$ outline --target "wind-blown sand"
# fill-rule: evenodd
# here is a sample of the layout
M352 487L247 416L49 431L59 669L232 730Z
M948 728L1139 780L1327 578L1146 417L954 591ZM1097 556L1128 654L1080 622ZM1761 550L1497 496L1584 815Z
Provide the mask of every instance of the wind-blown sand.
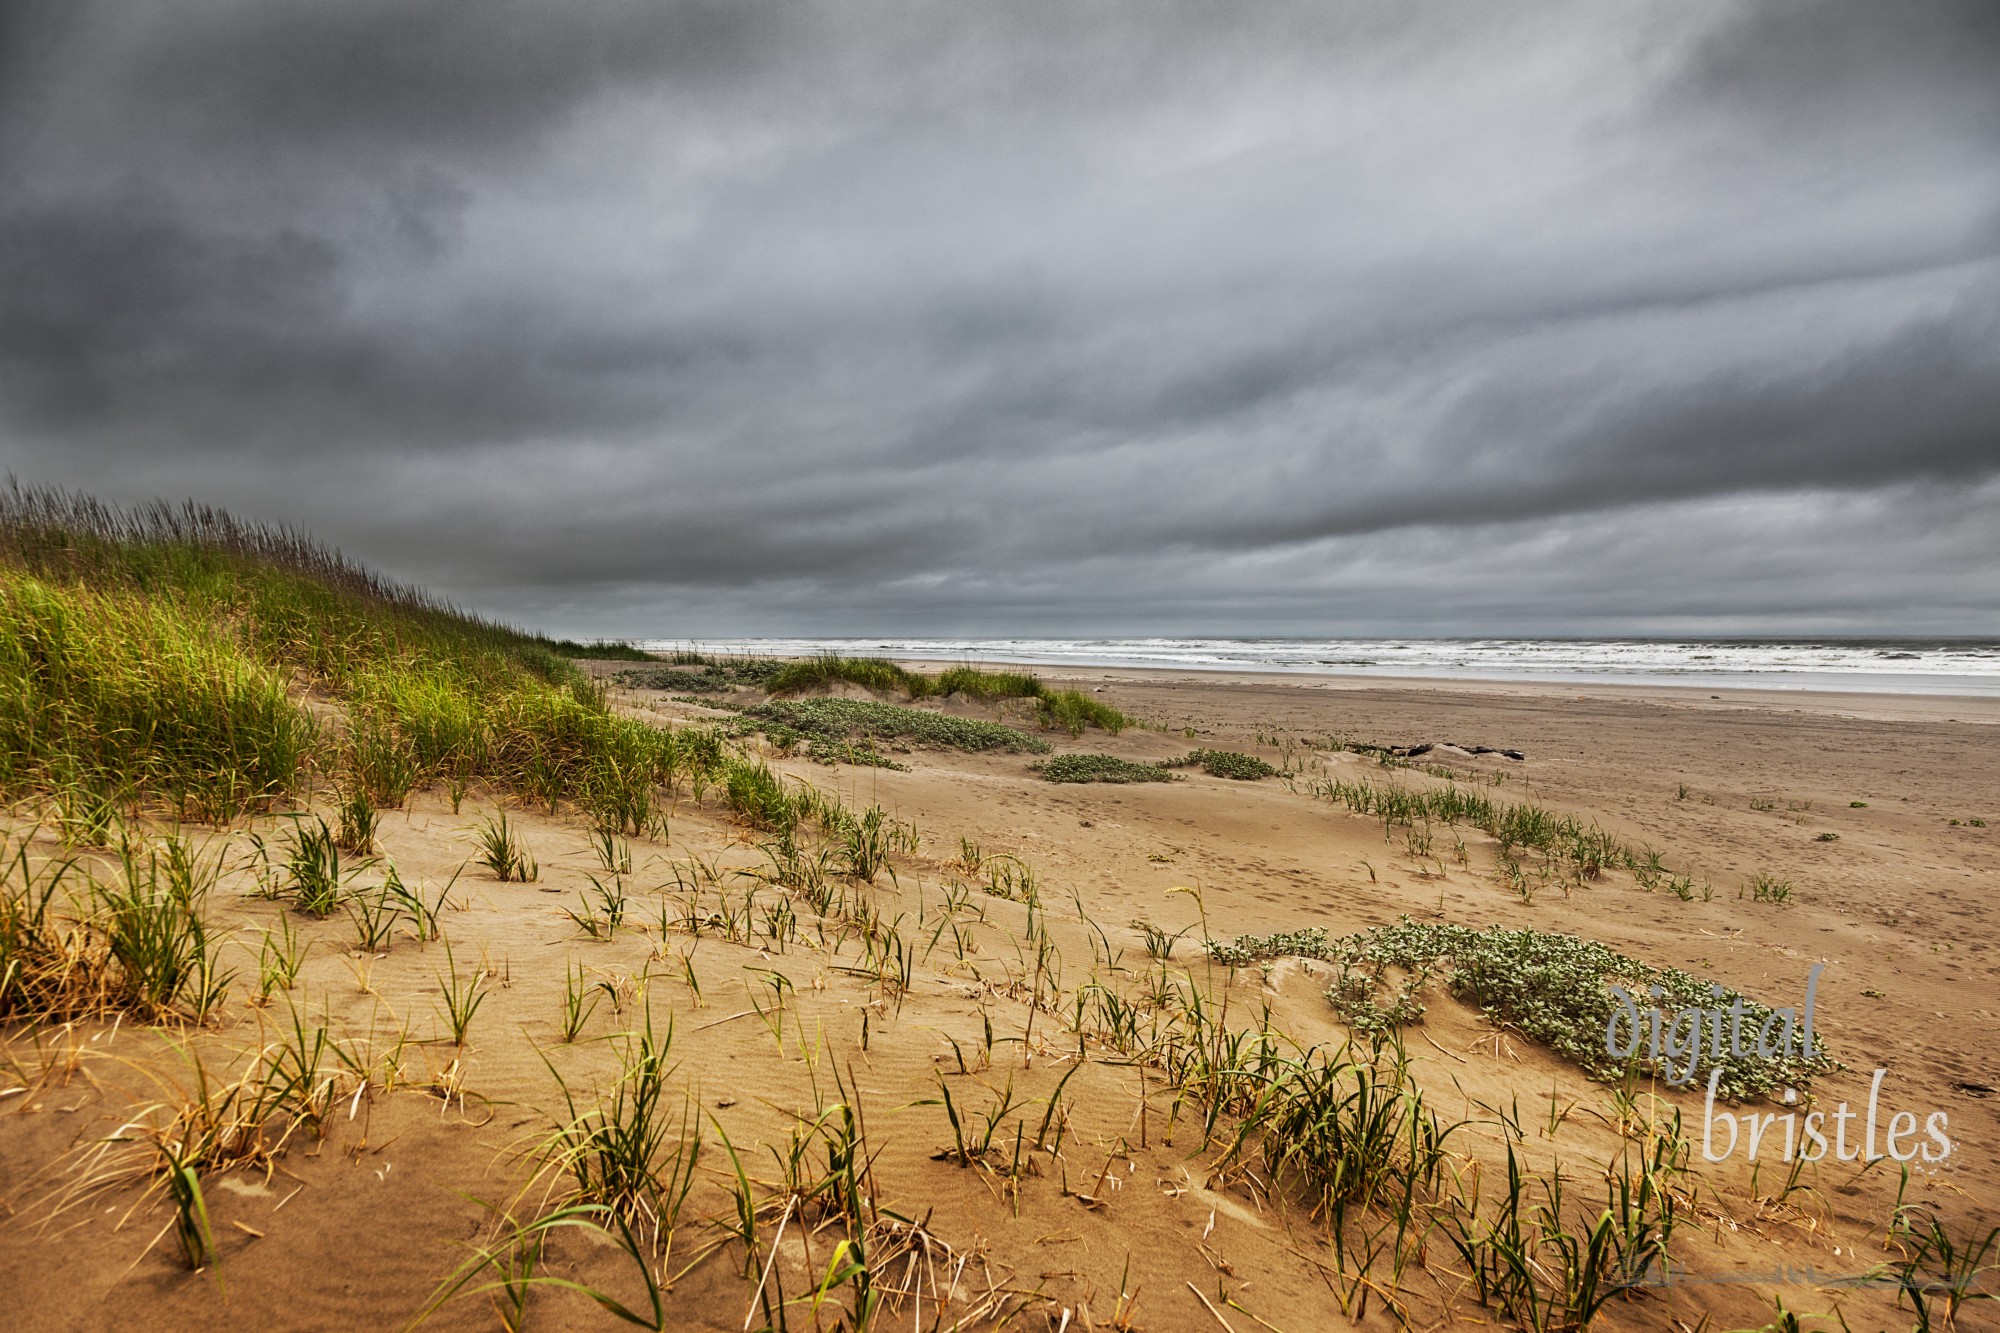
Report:
M1097 1052L1072 1074L1075 1039L1021 1002L1036 960L1019 952L1024 907L974 892L987 918L965 960L933 948L899 1006L843 957L798 944L782 953L659 928L675 877L766 865L753 834L682 796L665 843L636 842L628 929L595 943L564 914L600 870L580 821L512 811L543 870L538 884L501 884L477 867L460 873L444 926L460 970L488 966L495 982L462 1053L441 1039L436 997L445 950L402 938L383 957L355 958L346 920L293 919L313 945L296 992L301 1010L377 1061L406 1033L399 1092L345 1083L325 1142L299 1136L271 1174L237 1172L208 1184L225 1288L180 1266L159 1233L169 1214L127 1187L55 1210L72 1156L186 1073L157 1035L109 1024L9 1042L0 1078L0 1157L11 1215L0 1229L0 1325L21 1329L390 1328L412 1316L489 1220L479 1202L513 1200L527 1174L520 1157L562 1107L551 1064L581 1091L614 1075L611 1034L630 1029L645 993L705 1117L708 1168L722 1168L718 1124L766 1180L797 1108L832 1102L850 1072L864 1110L881 1205L920 1221L964 1256L963 1290L1034 1293L1014 1327L1112 1327L1307 1331L1348 1326L1322 1230L1210 1170L1196 1122L1158 1076ZM1106 671L1056 673L1148 723L1112 739L1093 732L1057 748L1163 761L1198 746L1244 750L1331 776L1429 780L1307 741L1439 742L1518 749L1526 758L1425 756L1503 795L1591 819L1712 888L1712 899L1641 890L1625 872L1525 903L1496 879L1490 838L1462 828L1467 862L1419 863L1378 823L1271 781L1070 786L1040 781L1024 755L900 754L908 773L781 760L784 770L915 824L923 841L877 888L884 912L932 925L962 839L1033 868L1070 992L1087 979L1094 951L1078 905L1135 975L1146 966L1137 920L1188 931L1172 957L1202 974L1196 896L1215 937L1317 926L1338 934L1411 917L1582 933L1646 961L1702 972L1772 1005L1796 1004L1818 963L1817 1028L1846 1070L1815 1085L1820 1100L1864 1103L1881 1067L1884 1110L1945 1111L1956 1149L1942 1169L1913 1175L1904 1200L1934 1202L1960 1233L2000 1222L1997 921L2000 917L2000 701ZM1676 1266L1719 1281L1651 1291L1607 1307L1600 1328L1758 1327L1775 1312L1842 1309L1855 1329L1909 1325L1881 1286L1843 1292L1770 1276L1781 1267L1851 1275L1885 1258L1882 1233L1897 1192L1894 1164L1820 1163L1783 1201L1772 1171L1700 1162L1701 1097L1680 1093L1705 1190L1674 1242ZM1439 993L1408 1042L1421 1082L1470 1147L1495 1145L1494 1108L1516 1108L1535 1162L1565 1161L1579 1190L1598 1189L1613 1145L1609 1088ZM1044 1099L1067 1076L1065 1145L1010 1192L1002 1176L933 1157L953 1142L939 1086L970 1116L1003 1098ZM463 829L492 805L477 795L455 816L434 791L385 817L380 840L406 882L444 886L473 852ZM1303 1042L1339 1042L1324 975L1287 963L1213 980L1241 1016L1268 1004L1274 1023ZM754 1298L738 1246L699 1265L671 1294L672 1327L742 1329ZM238 994L254 989L256 940L281 914L234 873L215 897L218 925L242 930ZM565 1232L542 1269L639 1296L607 1244ZM254 1048L289 1018L285 999L259 1012L236 1000L199 1045L213 1054ZM568 963L609 984L580 1042L560 1042L558 1016ZM533 1296L528 1328L605 1327L610 1317L552 1288ZM1405 1275L1418 1325L1436 1326L1455 1283ZM621 704L667 720L716 716L653 691L620 691ZM445 1306L428 1327L496 1327L494 1313L477 1297ZM1760 872L1792 883L1792 902L1752 903L1737 890ZM723 1213L729 1201L705 1170L687 1217ZM785 1251L779 1271L788 1296L808 1287L805 1253ZM776 1035L766 1022L775 972L793 988ZM692 1259L715 1233L690 1221L675 1251ZM823 1238L809 1256L815 1282L832 1256ZM1462 1294L1457 1317L1498 1319ZM1377 1297L1360 1324L1393 1327Z

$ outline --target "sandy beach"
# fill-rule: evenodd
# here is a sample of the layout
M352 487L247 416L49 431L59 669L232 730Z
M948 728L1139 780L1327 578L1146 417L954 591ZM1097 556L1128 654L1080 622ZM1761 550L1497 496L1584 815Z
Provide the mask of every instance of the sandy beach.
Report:
M752 1333L2000 1333L2000 3L1206 3L331 3L14 1L0 8L0 1054L0 1333L543 1333L620 1328Z
M1410 919L1583 934L1650 964L1683 967L1774 1006L1796 1004L1817 964L1817 1029L1844 1070L1814 1082L1818 1101L1866 1104L1878 1068L1882 1112L1946 1113L1953 1152L1911 1172L1902 1200L1937 1204L1959 1227L1991 1227L1999 1194L1993 885L2000 882L2000 705L1991 700L1413 682L1109 670L1050 673L1139 720L1120 735L1054 736L1058 747L1156 763L1200 747L1253 753L1286 770L1285 779L1062 786L1042 780L1026 756L915 749L893 755L908 771L771 759L780 770L916 830L865 894L911 945L905 984L831 932L777 939L755 904L734 924L716 914L761 885L770 850L715 800L679 795L665 838L632 839L623 925L596 938L580 922L607 876L581 820L506 802L540 878L505 884L475 864L467 828L498 804L475 791L456 815L436 789L384 817L379 848L405 882L448 891L443 945L399 935L361 951L350 920L304 918L249 894L255 875L233 858L214 901L248 978L265 932L291 926L310 946L294 988L187 1039L222 1070L242 1067L304 1014L349 1054L324 1061L338 1094L321 1142L303 1135L266 1171L231 1172L206 1192L219 1244L216 1283L189 1276L156 1241L167 1213L128 1184L78 1191L117 1154L98 1145L146 1103L186 1095L192 1068L168 1037L107 1022L43 1032L3 1052L0 1142L10 1216L0 1231L0 1293L44 1328L379 1328L416 1315L502 1210L528 1210L535 1148L564 1117L563 1097L608 1089L644 1012L671 1038L673 1114L707 1141L690 1199L675 1255L695 1262L666 1296L675 1327L741 1329L758 1308L759 1277L718 1243L729 1213L727 1137L753 1181L780 1176L785 1144L845 1087L863 1110L877 1205L922 1232L907 1274L956 1275L958 1313L1012 1312L1015 1327L1168 1329L1394 1327L1387 1301L1354 1288L1323 1229L1242 1161L1227 1162L1228 1116L1204 1144L1200 1111L1164 1074L1067 1031L1064 1014L1091 985L1143 991L1149 975L1183 977L1305 1047L1342 1042L1323 968L1293 960L1231 972L1205 960L1199 941L1321 927L1336 936ZM1898 1163L1819 1162L1776 1184L1787 1168L1701 1160L1702 1095L1655 1086L1657 1116L1679 1107L1693 1148L1689 1208L1671 1249L1682 1282L1609 1302L1599 1328L1759 1327L1776 1309L1844 1311L1853 1327L1895 1326L1891 1287L1826 1285L1882 1261ZM1406 1039L1415 1080L1456 1131L1452 1150L1490 1170L1505 1118L1518 1117L1522 1157L1596 1191L1624 1139L1610 1088L1435 987ZM1397 831L1310 793L1312 779L1480 787L1575 815L1663 858L1692 884L1687 900L1618 870L1524 895L1498 878L1493 840L1473 829L1439 830L1427 856ZM607 1241L575 1232L550 1238L541 1271L644 1298ZM1438 1274L1407 1279L1395 1307L1419 1328L1484 1316L1438 1253ZM787 1299L809 1291L835 1256L802 1217L770 1253ZM621 686L619 708L673 726L728 718L727 711ZM531 1328L603 1327L589 1302L544 1288L530 1298ZM445 989L484 971L485 998L460 1046L446 1033ZM497 1307L478 1295L443 1304L427 1326L492 1328ZM998 865L1034 877L1039 909L975 886ZM1453 746L1389 765L1344 743ZM562 1039L564 996L590 987L577 1040ZM1753 901L1742 888L1759 874L1789 886L1786 901ZM387 1081L340 1080L342 1058L395 1071ZM1166 959L1148 958L1144 925L1176 937ZM992 1140L969 1157L949 1115ZM1038 915L1054 954L1023 948ZM1007 710L953 702L950 712L1004 718Z

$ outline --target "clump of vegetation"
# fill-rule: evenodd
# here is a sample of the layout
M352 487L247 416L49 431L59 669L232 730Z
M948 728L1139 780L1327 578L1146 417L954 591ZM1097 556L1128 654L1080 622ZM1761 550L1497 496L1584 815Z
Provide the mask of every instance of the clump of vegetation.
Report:
M5 497L0 496L0 788L17 795L40 789L69 807L129 807L141 793L156 793L189 818L225 820L294 788L321 733L311 714L291 699L281 664L263 659L201 609L132 588L97 588L75 581L37 577L10 558Z
M786 669L787 664L773 659L748 657L721 659L689 654L676 654L671 665L622 669L612 676L613 683L630 688L654 689L695 694L722 694L739 687L763 688L779 673Z
M724 763L722 782L726 804L736 814L754 827L783 833L792 830L807 812L801 793L788 791L780 775L760 761L732 759Z
M870 740L848 741L833 741L813 738L806 745L806 756L815 762L832 766L842 764L863 767L872 767L896 771L908 771L909 766L882 753Z
M1238 780L1256 780L1275 775L1278 770L1260 758L1233 751L1198 749L1180 759L1170 762L1172 767L1200 766L1208 775Z
M25 835L17 842L0 829L0 1021L21 1017L66 1020L121 1008L157 1020L180 1017L202 1021L222 1004L234 972L223 966L221 941L205 923L206 901L221 872L221 858L174 834L157 842L121 833L114 874L102 877L89 865L63 859L34 865Z
M505 812L501 811L474 827L471 832L478 853L476 859L494 873L498 881L528 883L539 879L539 866L510 823Z
M935 683L929 678L883 658L842 656L837 654L819 654L807 660L783 664L767 678L763 687L774 696L787 696L814 690L828 689L838 684L847 683L882 693L900 693L912 699L926 697L935 692Z
M986 670L969 666L960 666L945 670L935 680L935 692L941 696L961 695L984 703L1011 698L1041 698L1045 688L1040 680L1031 673Z
M2000 1295L1984 1279L2000 1266L2000 1227L1990 1228L1982 1238L1975 1228L1962 1236L1954 1235L1933 1207L1901 1203L1900 1198L1891 1222L1888 1238L1902 1258L1888 1267L1898 1289L1897 1306L1907 1297L1917 1315L1916 1330L1960 1328L1957 1318L1962 1306L1981 1301L2000 1301Z
M1034 699L1042 726L1079 735L1091 725L1115 735L1131 723L1129 718L1117 709L1073 689L1051 689L1030 673L985 670L969 666L952 667L934 677L883 659L822 654L808 660L782 664L761 681L773 697L785 697L850 683L880 693L898 693L911 700L954 695L986 702L1012 698Z
M1310 794L1345 805L1352 811L1382 819L1384 827L1468 823L1497 839L1503 864L1512 861L1518 849L1533 850L1579 881L1598 879L1607 868L1625 867L1652 879L1666 872L1656 855L1623 843L1598 826L1532 804L1497 801L1479 791L1453 785L1431 790L1340 779L1308 779L1301 788Z
M341 869L338 840L321 818L315 817L296 819L287 841L286 869L295 909L321 918L330 915L339 905L348 878Z
M1061 783L1129 783L1174 781L1176 776L1164 765L1137 763L1102 754L1065 754L1032 766L1047 781Z
M564 644L475 617L375 575L297 533L254 525L194 504L118 509L82 496L11 486L0 494L0 793L48 795L66 809L97 810L165 803L185 819L223 821L298 792L310 770L348 777L377 809L397 807L417 784L484 779L537 797L554 807L562 798L633 809L640 791L671 781L689 764L673 733L611 714L600 689L564 655ZM307 684L345 705L347 726L321 727L294 694Z
M1130 719L1119 710L1074 690L1044 690L1037 696L1039 713L1043 726L1064 728L1073 736L1080 735L1087 726L1095 726L1115 736L1130 724Z
M649 662L657 659L653 655L624 640L602 640L580 641L565 639L552 639L547 641L552 650L567 658L584 660Z
M768 732L773 724L821 741L836 742L856 738L875 740L904 740L933 747L974 751L1047 751L1047 744L1016 728L978 719L966 719L934 711L863 700L836 698L818 698L801 700L775 700L746 709L743 716L759 723Z
M1452 995L1478 1005L1489 1017L1535 1040L1597 1077L1614 1078L1631 1071L1672 1075L1641 1040L1630 1062L1616 1060L1607 1052L1607 1034L1622 1008L1606 988L1611 981L1644 998L1657 986L1660 996L1645 1002L1671 1018L1679 1011L1701 1009L1731 1013L1740 1001L1745 1032L1755 1035L1774 1010L1686 971L1642 963L1593 940L1550 932L1418 923L1406 917L1397 923L1332 940L1319 928L1210 944L1212 957L1234 968L1274 957L1300 957L1333 964L1338 972L1327 998L1359 1035L1379 1036L1422 1020L1424 990L1441 978ZM1735 1100L1767 1095L1838 1067L1815 1036L1812 1051L1765 1058L1753 1048L1739 1056L1725 1043L1719 1055L1710 1050L1701 1034L1703 1065L1721 1071L1718 1092Z
M1744 890L1750 894L1753 901L1781 904L1791 901L1793 894L1793 887L1790 882L1760 872L1744 883Z

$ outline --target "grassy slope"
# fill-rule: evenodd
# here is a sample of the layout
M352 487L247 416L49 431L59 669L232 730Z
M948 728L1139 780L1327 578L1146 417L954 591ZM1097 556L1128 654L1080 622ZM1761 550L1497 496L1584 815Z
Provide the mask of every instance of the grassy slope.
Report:
M214 509L158 506L123 511L84 497L12 487L0 497L0 789L12 796L47 792L66 808L166 803L188 817L223 819L294 793L314 774L363 790L376 804L395 805L420 782L489 780L554 802L572 798L624 825L643 817L649 791L679 760L672 735L611 715L599 690L549 640L479 618L382 579L296 533L243 523ZM308 693L343 705L331 720L307 707Z

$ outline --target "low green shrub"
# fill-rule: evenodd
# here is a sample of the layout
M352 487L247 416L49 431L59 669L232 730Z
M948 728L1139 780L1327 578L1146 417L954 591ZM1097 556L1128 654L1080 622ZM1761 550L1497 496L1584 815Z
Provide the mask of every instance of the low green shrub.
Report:
M1275 775L1278 770L1259 758L1237 752L1199 749L1170 764L1174 767L1199 766L1209 775L1238 780L1256 780Z
M1597 1077L1616 1078L1631 1068L1642 1074L1670 1074L1642 1042L1631 1062L1616 1061L1607 1050L1607 1032L1621 1007L1606 987L1612 981L1624 986L1643 1008L1656 1008L1671 1021L1677 1012L1695 1009L1731 1011L1741 1001L1745 1033L1756 1034L1773 1009L1681 969L1649 966L1589 939L1550 932L1420 923L1408 919L1334 940L1318 928L1209 944L1213 958L1237 968L1274 957L1298 957L1332 963L1338 972L1327 998L1356 1032L1374 1036L1422 1020L1424 991L1440 977L1452 995L1478 1005L1491 1019L1537 1041ZM1838 1067L1815 1035L1812 1051L1766 1059L1752 1050L1737 1056L1726 1043L1719 1057L1705 1046L1699 1055L1703 1069L1721 1069L1718 1093L1733 1099L1767 1096Z
M1065 754L1035 765L1034 769L1047 781L1061 783L1118 783L1167 782L1175 780L1175 775L1164 765L1137 763L1102 754Z
M745 709L743 715L767 731L776 725L822 741L841 741L853 738L906 741L941 748L974 751L1047 751L1047 743L1015 728L988 721L963 718L939 712L871 701L839 698L816 698L799 700L774 700Z
M790 665L774 659L757 658L709 659L696 654L677 655L672 665L644 668L625 668L611 675L613 682L624 687L684 692L694 694L722 694L740 686L762 688ZM693 661L681 661L683 656L697 658Z
M833 741L814 738L806 744L806 757L816 762L828 765L843 764L878 768L897 771L908 771L909 766L880 752L871 740L847 741Z

